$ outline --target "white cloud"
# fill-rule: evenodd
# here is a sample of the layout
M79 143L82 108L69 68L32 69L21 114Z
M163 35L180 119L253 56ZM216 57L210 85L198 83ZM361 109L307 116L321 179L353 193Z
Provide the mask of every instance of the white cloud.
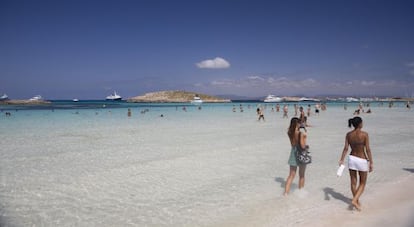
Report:
M361 85L366 86L372 86L376 84L376 82L374 81L361 81Z
M235 86L236 84L236 82L232 80L229 80L226 79L222 80L215 80L211 82L211 85L216 86Z
M409 62L404 65L408 68L408 74L412 76L414 76L414 62Z
M405 95L400 92L414 89L414 82L389 80L349 80L345 81L339 80L336 81L320 80L313 78L306 78L302 79L272 76L254 75L236 79L225 78L217 79L205 85L205 89L213 90L219 93L230 93L243 95L258 96L265 95L270 93L283 96L288 95L296 95L300 94L309 95L321 95L325 94L348 95Z
M269 89L291 89L314 88L320 86L320 82L317 81L311 78L306 79L302 80L295 80L289 79L285 77L273 78L275 77L269 77L265 78L260 76L249 76L244 78L237 80L222 79L211 82L211 85L217 87L249 88L260 87L264 89L268 88Z
M248 76L250 77L246 77L250 80L255 80L264 81L265 79L259 76Z
M228 68L230 67L230 63L224 59L219 57L214 58L216 59L209 59L202 61L198 63L196 63L196 66L199 68L215 69L219 69Z
M320 85L320 83L314 79L310 78L308 79L306 79L301 81L302 87L316 87Z
M406 66L410 68L414 68L414 62L409 62L411 63L407 63Z

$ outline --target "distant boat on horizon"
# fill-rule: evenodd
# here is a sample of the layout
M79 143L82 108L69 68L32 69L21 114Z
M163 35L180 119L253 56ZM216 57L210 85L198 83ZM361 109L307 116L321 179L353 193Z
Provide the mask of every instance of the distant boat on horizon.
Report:
M196 97L195 95L192 101L190 102L194 104L199 104L203 103L203 101L197 94Z
M0 98L0 101L4 101L9 99L8 95L7 94L3 94Z
M29 101L38 101L43 100L43 97L41 95L37 95L29 99Z
M264 100L264 102L269 102L267 103L276 102L283 102L284 100L283 98L275 96L270 94L270 95L267 96Z
M299 100L299 101L304 102L319 102L320 100L315 98L301 97Z
M348 102L359 102L360 100L356 98L351 97L347 97L346 100Z
M106 97L106 100L113 101L117 101L122 100L122 97L115 92L117 91L114 91L114 93Z
M78 100L80 99L76 99L76 98L71 101L76 102L80 101Z

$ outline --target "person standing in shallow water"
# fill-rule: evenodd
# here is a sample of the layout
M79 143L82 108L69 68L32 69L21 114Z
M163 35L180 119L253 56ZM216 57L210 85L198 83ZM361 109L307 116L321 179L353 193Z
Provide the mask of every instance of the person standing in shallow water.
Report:
M263 121L265 121L263 110L262 108L257 108L257 115L259 116L258 120L259 122L262 118Z
M300 119L294 116L291 120L290 125L288 131L288 136L290 140L291 145L291 149L290 156L288 161L289 167L290 165L289 175L286 181L284 195L286 196L290 193L290 188L296 174L297 168L299 166L299 189L303 188L305 183L305 176L306 164L298 164L295 153L298 145L299 145L303 148L307 147L306 146L306 134L300 132Z
M371 172L373 171L373 160L369 143L369 137L367 132L362 131L363 123L361 117L354 117L347 122L349 127L353 126L355 129L347 133L345 139L345 145L341 157L339 161L339 165L342 165L350 145L351 149L351 152L348 158L348 163L351 182L351 190L353 195L352 204L359 212L361 209L361 205L359 199L363 192L365 188L367 180L368 171ZM359 176L359 185L358 182L358 174Z

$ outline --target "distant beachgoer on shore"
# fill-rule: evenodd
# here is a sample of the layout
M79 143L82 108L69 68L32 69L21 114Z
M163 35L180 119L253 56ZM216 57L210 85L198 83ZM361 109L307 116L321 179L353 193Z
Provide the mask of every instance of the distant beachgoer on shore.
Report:
M411 108L410 103L411 102L407 101L406 108L410 109Z
M294 179L296 174L297 168L299 165L299 189L303 188L305 184L305 175L306 165L300 164L297 161L295 153L296 153L297 145L300 145L304 149L306 145L306 134L300 132L300 119L294 116L291 120L290 125L288 131L288 135L290 142L291 146L291 150L289 158L288 163L290 167L288 176L286 181L284 195L286 196L289 194L291 185Z
M309 117L311 113L311 105L308 105L307 112L307 116Z
M361 205L359 199L363 192L365 188L367 180L368 172L373 172L373 160L369 143L369 137L367 132L362 131L363 123L361 117L354 117L347 122L349 127L353 126L355 129L347 133L345 139L345 145L339 161L339 165L342 165L347 154L349 147L351 147L351 151L348 159L348 163L351 182L351 190L353 195L352 204L359 212L361 209ZM358 182L358 176L359 174L359 185Z
M365 112L368 114L372 113L371 109L370 108Z
M131 117L132 113L131 114L131 110L132 109L128 108L127 116L130 117Z
M302 106L299 108L300 114L300 118L299 116L300 122L300 127L303 128L307 127L308 126L307 123L307 118L304 111L303 107Z
M347 104L344 104L344 110L347 110Z
M304 117L305 116L303 107L301 105L299 108L299 119L302 121Z
M326 103L322 103L321 105L321 109L322 111L326 111L327 109L327 104Z
M298 105L296 104L294 104L295 118L298 114Z
M258 108L257 109L257 113L259 116L258 120L259 122L262 118L263 121L265 121L263 110L264 109Z
M363 112L364 112L364 110L362 102L360 102L358 106L359 110Z
M288 106L286 105L284 105L283 110L283 118L288 118Z
M360 113L360 109L356 109L354 112L354 115L359 115Z
M280 105L278 103L276 106L276 112L279 112L280 110Z
M316 104L315 105L315 114L319 116L320 110L320 104L318 103Z

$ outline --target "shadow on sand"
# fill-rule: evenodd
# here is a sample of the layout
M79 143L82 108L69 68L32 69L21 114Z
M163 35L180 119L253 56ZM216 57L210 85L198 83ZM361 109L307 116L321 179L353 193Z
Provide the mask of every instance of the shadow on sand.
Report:
M413 173L414 173L414 168L403 168L403 170Z
M325 200L330 200L331 198L331 197L336 199L342 201L348 205L349 205L348 209L352 210L353 209L352 202L351 204L352 199L347 197L342 194L335 191L334 190L333 188L327 187L323 189L323 190L325 194Z
M285 188L286 180L285 179L280 177L276 177L275 180L276 182L280 183L280 187L283 188Z

